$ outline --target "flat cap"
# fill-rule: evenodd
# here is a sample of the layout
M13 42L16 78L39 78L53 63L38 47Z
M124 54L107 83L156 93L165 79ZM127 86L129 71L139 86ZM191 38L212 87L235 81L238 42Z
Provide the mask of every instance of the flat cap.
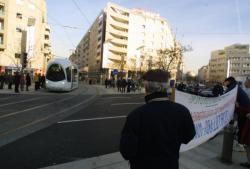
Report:
M170 73L166 71L160 69L156 69L154 70L150 70L146 72L143 76L143 79L147 81L163 82L167 82L170 77Z

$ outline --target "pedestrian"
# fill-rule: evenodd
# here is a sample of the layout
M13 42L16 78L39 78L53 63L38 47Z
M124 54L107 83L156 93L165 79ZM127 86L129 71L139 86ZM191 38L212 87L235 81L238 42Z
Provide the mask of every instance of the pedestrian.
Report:
M235 145L242 149L244 144L244 142L242 139L243 135L242 135L244 127L246 124L247 119L246 115L250 112L250 99L246 93L242 88L238 86L237 89L238 91L236 101L236 108L235 113L237 121L237 125L238 129L237 135L238 145ZM227 87L226 92L229 92L237 86L237 82L234 77L229 77L225 79L224 84ZM231 123L233 123L232 121Z
M121 82L122 90L122 91L120 92L125 93L125 90L127 85L127 81L124 79L122 79L122 84Z
M0 76L0 89L3 89L4 88L5 78L4 73L1 73Z
M108 88L108 79L106 77L105 82L105 88Z
M21 91L24 91L25 82L25 78L23 73L21 73L20 78L20 87Z
M42 79L41 73L39 73L38 76L38 89L42 88L41 87Z
M212 92L214 97L219 97L217 96L223 95L224 91L223 87L221 83L217 82L215 86L213 87Z
M129 79L127 83L127 93L130 93L131 87L131 80Z
M120 151L123 157L127 160L129 160L131 169L178 169L179 164L178 163L180 147L182 143L187 144L195 135L195 130L193 121L189 110L181 104L175 103L169 100L167 92L168 73L162 70L150 70L142 77L145 81L145 86L146 94L145 98L146 104L141 106L130 113L127 118L121 134L120 147Z
M7 76L8 85L8 89L12 89L13 79L13 77L11 73L10 72Z
M29 73L27 73L26 78L26 91L29 91L29 87L31 84L31 79Z
M116 85L117 85L118 92L121 92L121 80L120 77L117 81Z
M46 75L42 74L41 79L41 88L45 88L45 76Z
M35 86L35 90L38 90L39 88L39 77L37 73L36 72L34 78Z
M15 72L13 82L14 80L15 88L15 93L19 93L19 88L20 82L21 76L20 78L19 72Z
M240 165L245 167L250 168L250 106L246 107L243 107L238 104L236 104L236 112L237 110L240 114L241 113L243 119L245 116L245 123L242 128L242 130L240 136L241 136L240 141L242 145L243 143L246 151L247 158L247 162L241 163ZM250 77L247 77L245 83L244 82L245 90L243 91L249 91L250 87ZM248 96L249 99L250 97L250 93L248 92L246 92Z

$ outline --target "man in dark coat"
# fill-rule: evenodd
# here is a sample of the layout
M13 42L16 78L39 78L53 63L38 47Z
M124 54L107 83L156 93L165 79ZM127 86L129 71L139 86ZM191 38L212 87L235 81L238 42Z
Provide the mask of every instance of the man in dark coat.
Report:
M27 73L26 78L26 91L29 91L29 89L28 89L31 84L31 79L29 73Z
M170 101L167 96L167 89L168 73L161 70L150 70L144 75L146 94L145 101L146 99L146 104L131 112L128 116L124 127L122 131L120 143L120 151L123 157L130 162L131 169L178 169L179 167L178 160L180 147L182 143L187 144L195 135L195 130L193 121L189 111L187 108L180 104Z
M248 160L247 162L239 164L245 167L250 168L250 133L249 135L250 127L249 121L250 115L250 99L247 94L242 88L238 86L238 90L236 102L236 112L238 116L237 120L238 122L238 140L240 144L246 145L245 149L246 149ZM227 77L229 78L225 79L224 84L227 88L227 92L228 92L234 88L237 84L236 80L232 77Z
M15 89L15 93L19 93L19 88L21 77L18 72L15 72L14 79Z

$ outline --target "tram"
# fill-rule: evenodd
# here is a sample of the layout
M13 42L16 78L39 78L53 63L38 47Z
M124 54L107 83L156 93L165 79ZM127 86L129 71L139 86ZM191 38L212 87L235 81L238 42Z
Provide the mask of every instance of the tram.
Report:
M78 78L79 74L77 66L71 63L68 59L59 58L55 58L51 60L50 60L47 65L46 76L46 88L50 91L70 91L74 89L78 88L79 82Z

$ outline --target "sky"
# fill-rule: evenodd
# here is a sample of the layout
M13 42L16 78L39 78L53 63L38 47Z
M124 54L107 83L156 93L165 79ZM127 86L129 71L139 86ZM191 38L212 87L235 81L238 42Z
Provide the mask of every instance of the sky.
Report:
M184 53L184 57L185 71L193 71L197 73L198 69L203 66L208 64L211 53L211 51L221 49L227 46L237 43L246 44L250 44L250 24L249 20L250 12L250 0L168 0L113 0L110 1L127 8L139 8L160 14L163 18L167 20L178 41L184 46L191 45L194 50ZM47 4L47 20L51 27L51 41L53 53L57 56L68 57L72 51L77 45L97 16L106 5L109 0L46 0Z

